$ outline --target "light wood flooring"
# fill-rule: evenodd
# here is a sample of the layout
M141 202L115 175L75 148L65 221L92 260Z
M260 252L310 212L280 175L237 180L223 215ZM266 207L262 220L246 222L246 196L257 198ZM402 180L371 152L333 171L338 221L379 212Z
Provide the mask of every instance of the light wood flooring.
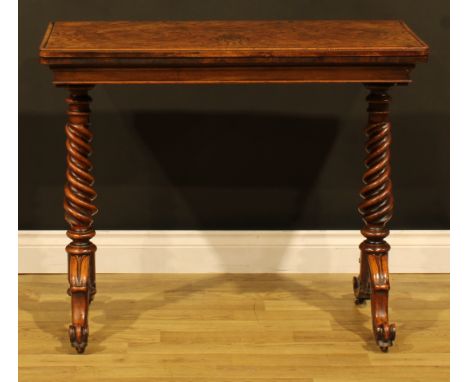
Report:
M380 352L372 338L369 305L354 306L350 275L302 274L98 274L98 294L91 307L89 344L84 355L77 355L70 346L67 333L70 311L66 275L19 275L19 380L24 382L125 381L183 381L301 382L364 381L449 381L449 275L392 275L390 320L397 322L397 341L387 354Z

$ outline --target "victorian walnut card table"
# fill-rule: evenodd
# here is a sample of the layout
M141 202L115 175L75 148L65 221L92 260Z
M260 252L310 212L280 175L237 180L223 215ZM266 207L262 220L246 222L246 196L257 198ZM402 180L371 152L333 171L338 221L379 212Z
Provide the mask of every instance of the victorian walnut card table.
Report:
M428 61L428 46L416 36L404 22L395 20L368 21L326 20L305 20L301 21L165 21L53 22L49 24L40 48L40 61L53 71L53 85L68 88L68 120L65 127L67 163L64 204L65 218L70 227L66 235L72 240L66 248L68 263L69 294L71 298L72 322L69 328L70 343L82 354L88 342L88 308L96 293L95 258L96 247L90 240L94 236L93 217L97 212L91 159L90 98L88 92L97 84L198 84L307 83L362 83L368 90L368 123L364 130L366 136L363 183L360 193L362 200L358 208L364 223L361 231L365 239L360 246L360 275L353 280L356 303L360 304L370 298L374 338L384 352L393 344L396 332L395 325L389 323L388 314L389 277L388 264L389 244L384 240L390 232L386 226L392 216L393 201L390 165L391 124L389 117L390 97L387 92L391 86L410 84L410 74L416 63Z

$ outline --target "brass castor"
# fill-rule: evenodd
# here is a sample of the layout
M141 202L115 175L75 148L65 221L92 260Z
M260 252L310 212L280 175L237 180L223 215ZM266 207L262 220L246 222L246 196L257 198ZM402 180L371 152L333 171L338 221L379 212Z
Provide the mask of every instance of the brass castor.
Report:
M396 335L396 328L395 324L388 325L387 324L385 328L383 323L382 325L377 328L376 333L376 341L382 352L388 352L389 347L394 345L393 344L394 339L395 341Z

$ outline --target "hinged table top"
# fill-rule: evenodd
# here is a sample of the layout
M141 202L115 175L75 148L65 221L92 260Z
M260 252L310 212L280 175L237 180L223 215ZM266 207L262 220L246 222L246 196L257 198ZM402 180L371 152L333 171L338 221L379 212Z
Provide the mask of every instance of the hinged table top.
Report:
M58 22L50 23L40 48L41 62L50 66L54 74L54 85L92 84L229 83L271 83L362 82L409 83L411 71L416 63L427 61L428 46L415 35L404 22L396 20L366 21L338 20L327 20L211 21L93 21Z
M107 21L54 22L50 24L41 46L40 57L73 57L77 58L90 57L201 57L325 57L329 56L388 57L411 56L416 61L423 61L428 53L428 46L416 36L404 22L396 20L367 21L330 20L272 21Z

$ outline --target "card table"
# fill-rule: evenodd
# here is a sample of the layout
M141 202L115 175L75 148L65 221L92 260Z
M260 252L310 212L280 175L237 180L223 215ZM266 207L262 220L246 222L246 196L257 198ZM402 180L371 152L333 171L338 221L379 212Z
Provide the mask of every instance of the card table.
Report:
M71 297L72 314L69 332L71 344L81 354L88 343L88 309L96 294L95 246L91 241L94 235L93 217L97 212L91 159L90 90L96 85L119 84L219 84L361 83L368 89L368 123L364 130L366 136L363 183L360 193L362 200L358 207L363 223L362 233L364 240L360 245L360 273L353 281L356 305L370 300L374 339L383 352L395 341L396 327L388 321L389 280L388 257L390 246L385 239L390 234L387 225L392 216L394 203L390 173L391 122L389 116L390 97L387 92L393 85L409 85L411 72L417 63L428 61L429 48L404 22L397 20L323 20L214 21L99 21L50 22L40 47L40 61L53 71L53 85L67 88L68 119L65 128L66 137L67 165L64 199L65 219L69 226L67 234L71 241L67 246L69 293Z

